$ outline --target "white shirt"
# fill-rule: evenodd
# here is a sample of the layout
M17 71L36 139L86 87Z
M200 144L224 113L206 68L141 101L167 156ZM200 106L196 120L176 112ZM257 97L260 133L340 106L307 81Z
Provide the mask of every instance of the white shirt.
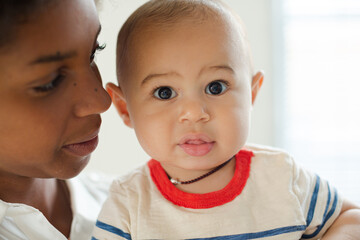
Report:
M323 179L297 165L289 155L281 150L259 146L247 146L248 151L240 151L236 156L236 169L232 180L223 190L205 194L196 194L183 192L172 185L160 164L154 160L132 172L114 181L110 189L109 197L103 206L94 230L93 239L103 240L138 239L250 239L283 240L314 239L320 238L333 222L339 214L342 206L342 199L332 187Z
M66 181L70 194L73 217L70 236L70 240L89 240L98 214L102 204L106 198L111 181L111 179L95 174L85 174ZM67 238L53 226L48 221L40 211L28 205L15 203L8 203L0 200L0 240L67 240Z

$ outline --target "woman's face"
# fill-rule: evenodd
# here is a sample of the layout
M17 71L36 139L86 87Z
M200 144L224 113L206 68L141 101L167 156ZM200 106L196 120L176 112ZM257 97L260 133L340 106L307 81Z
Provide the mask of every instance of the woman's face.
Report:
M100 114L110 107L110 99L103 87L97 66L94 61L94 55L98 47L97 37L100 30L100 26L94 2L87 0L62 0L35 15L30 17L28 22L16 28L16 39L2 47L0 55L0 176L49 177L64 179L77 175L86 165L92 152L96 147L98 141L97 137L101 122Z

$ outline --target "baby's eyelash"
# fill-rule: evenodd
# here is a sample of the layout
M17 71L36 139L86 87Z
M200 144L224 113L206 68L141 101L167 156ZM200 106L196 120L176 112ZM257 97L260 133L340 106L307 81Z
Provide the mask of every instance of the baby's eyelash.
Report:
M161 85L156 85L154 88L153 86L150 92L149 90L149 94L152 96L153 96L157 89L162 88L160 87L164 87Z

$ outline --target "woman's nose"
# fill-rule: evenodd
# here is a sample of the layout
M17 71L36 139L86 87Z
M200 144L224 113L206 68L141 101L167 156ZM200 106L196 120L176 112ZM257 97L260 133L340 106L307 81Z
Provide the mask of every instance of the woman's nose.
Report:
M180 115L179 120L179 122L184 123L188 122L193 123L202 122L206 122L210 120L210 115L207 109L206 108L206 104L202 101L199 99L194 99L190 100L187 100L182 102Z
M77 102L75 103L74 112L77 117L84 117L90 115L103 113L110 107L111 103L111 98L103 87L100 75L97 69L90 69L91 72L83 75L84 79L77 81L79 82L77 92Z

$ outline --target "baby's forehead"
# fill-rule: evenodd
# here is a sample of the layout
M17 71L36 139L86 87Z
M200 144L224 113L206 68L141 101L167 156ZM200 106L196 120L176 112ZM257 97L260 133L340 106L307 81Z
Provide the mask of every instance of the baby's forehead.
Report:
M170 40L177 36L180 37L187 35L195 36L198 32L202 32L206 35L211 36L211 32L216 33L213 37L218 38L217 36L221 37L221 41L217 41L219 45L227 45L227 48L233 48L232 51L240 54L244 54L248 48L246 37L243 33L240 23L232 19L228 16L217 15L212 17L210 15L206 18L195 18L192 16L187 16L171 23L158 23L149 21L142 24L133 32L129 39L128 52L130 58L134 52L141 53L142 49L147 47L151 47L154 41L161 39L161 40L166 39ZM208 41L203 38L199 38L198 41Z
M221 25L231 31L236 32L241 36L241 38L246 37L245 28L239 16L230 9L216 1L178 1L181 2L189 3L183 6L183 9L158 9L150 14L139 15L133 23L133 29L127 33L130 35L139 34L148 30L160 29L172 29L181 24L199 25L208 22L215 24ZM203 4L194 4L197 2L201 2ZM176 1L163 1L166 2L178 2Z
M249 60L249 65L252 65L249 46L246 34L245 28L239 16L221 2L209 0L207 1L192 1L188 0L170 1L158 1L154 0L149 6L144 5L137 10L126 22L120 31L118 36L117 63L118 70L126 66L126 59L131 58L132 53L136 47L136 42L140 39L147 39L151 40L151 34L160 31L178 31L180 26L201 26L209 23L224 29L225 33L232 37L237 42L236 46L239 53L246 55L245 58Z

